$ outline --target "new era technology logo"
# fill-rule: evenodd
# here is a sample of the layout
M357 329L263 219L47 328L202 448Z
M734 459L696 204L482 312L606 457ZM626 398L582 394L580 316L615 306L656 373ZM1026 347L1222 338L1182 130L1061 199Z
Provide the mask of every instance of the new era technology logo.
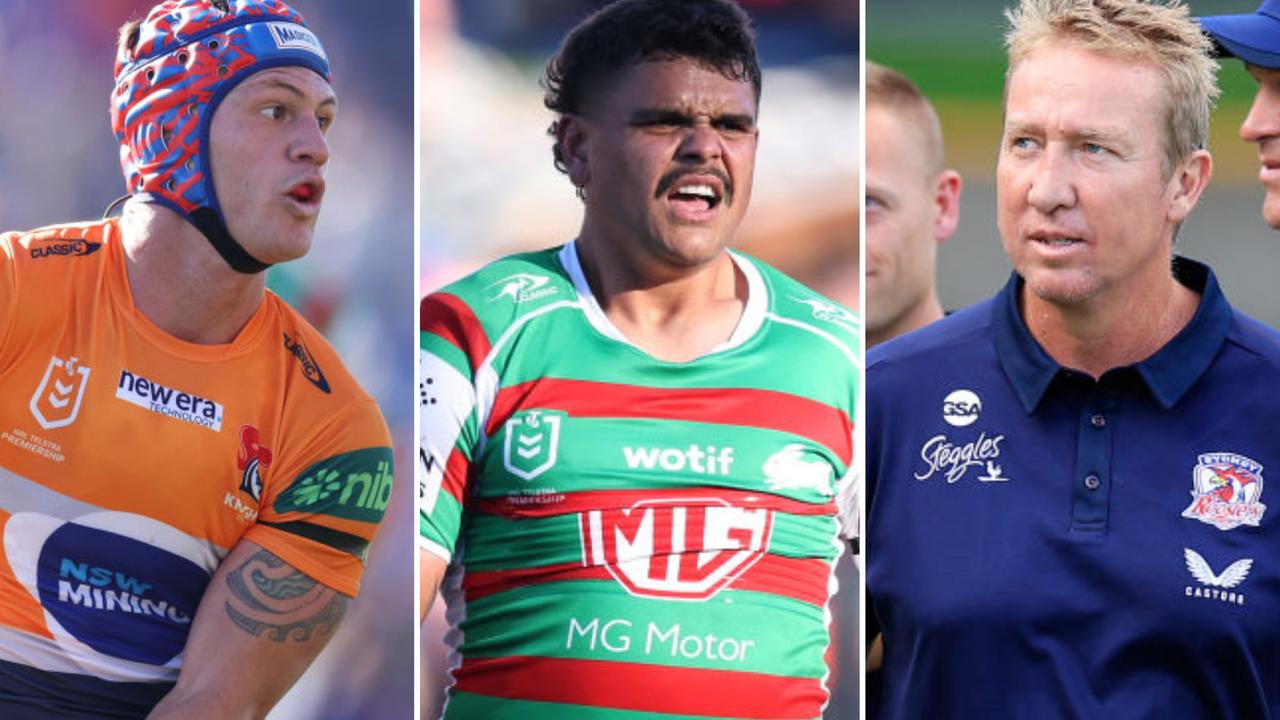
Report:
M82 402L90 373L90 368L79 364L79 358L74 356L67 361L55 356L50 359L45 373L30 401L29 408L35 418L44 429L52 429L69 425L75 421Z
M117 386L116 397L152 412L210 429L216 432L220 431L223 418L223 407L220 403L195 395L174 389L123 368Z

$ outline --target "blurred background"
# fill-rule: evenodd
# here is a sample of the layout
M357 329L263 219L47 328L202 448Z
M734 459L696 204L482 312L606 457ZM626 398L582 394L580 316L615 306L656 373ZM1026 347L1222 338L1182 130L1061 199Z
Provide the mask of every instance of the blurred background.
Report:
M421 290L427 293L502 255L567 243L579 230L582 209L567 178L554 169L547 128L554 116L543 107L539 78L544 64L569 29L604 1L586 0L421 0ZM761 130L752 203L734 244L852 308L858 305L859 4L853 0L739 0L756 21L764 80L759 122ZM827 718L857 718L859 656L856 575L846 558L838 571L843 589L837 596L831 658L833 698ZM423 630L422 717L437 717L444 679L443 612L437 605Z
M938 289L944 308L956 309L990 296L1004 284L1011 270L996 230L994 173L1002 126L1001 105L1005 67L1002 9L1012 3L1001 0L968 0L962 4L936 0L869 0L866 4L866 57L906 73L934 103L942 124L948 165L960 171L965 181L958 231L939 250ZM1263 194L1257 179L1258 165L1255 146L1242 142L1236 133L1248 110L1256 86L1237 59L1223 59L1219 79L1223 92L1211 119L1210 148L1215 160L1214 177L1195 211L1184 224L1175 244L1175 252L1210 263L1229 299L1238 308L1271 325L1280 327L1280 304L1276 304L1272 278L1280 263L1280 236L1264 224L1259 213ZM1252 12L1259 6L1258 0L1189 0L1192 15Z
M413 0L384 0L375 7L338 0L289 0L305 17L328 51L341 110L330 136L331 154L326 200L309 257L269 271L269 285L326 335L358 380L378 400L394 437L398 479L386 519L372 548L362 590L330 645L270 717L277 720L324 718L328 720L412 717L416 618L413 604L414 526L412 520L413 362L416 350L413 262ZM94 219L124 191L116 141L110 130L107 102L111 88L117 30L127 19L143 17L152 3L145 0L5 0L0 11L0 230L22 230L55 223Z

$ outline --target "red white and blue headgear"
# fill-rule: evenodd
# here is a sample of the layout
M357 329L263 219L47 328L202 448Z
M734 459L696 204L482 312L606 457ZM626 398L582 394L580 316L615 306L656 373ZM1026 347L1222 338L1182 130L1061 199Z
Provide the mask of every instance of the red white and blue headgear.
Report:
M331 80L328 58L315 35L307 29L302 16L280 0L167 0L154 7L141 24L137 41L130 49L122 43L115 65L115 85L110 104L112 128L121 145L120 157L128 191L141 200L169 207L200 229L231 268L244 273L259 272L268 266L249 254L228 232L214 187L209 152L209 134L213 114L226 94L251 74L271 67L302 66Z

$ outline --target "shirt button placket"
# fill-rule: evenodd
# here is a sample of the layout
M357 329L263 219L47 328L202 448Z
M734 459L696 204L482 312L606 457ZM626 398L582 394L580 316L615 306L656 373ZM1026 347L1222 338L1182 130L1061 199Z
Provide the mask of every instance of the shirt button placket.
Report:
M1107 531L1112 457L1112 423L1109 414L1114 412L1116 401L1104 397L1096 386L1081 409L1077 435L1077 455L1074 474L1071 531L1079 536L1099 537Z

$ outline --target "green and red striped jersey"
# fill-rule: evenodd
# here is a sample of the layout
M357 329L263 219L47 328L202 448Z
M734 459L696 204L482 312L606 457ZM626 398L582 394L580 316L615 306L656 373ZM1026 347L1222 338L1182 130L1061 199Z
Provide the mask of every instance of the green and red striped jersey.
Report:
M754 259L732 255L749 291L743 315L730 340L692 362L659 361L626 341L607 319L588 288L573 245L503 259L423 300L421 310L421 545L450 563L441 592L447 602L454 670L445 718L595 719L748 718L819 718L827 698L825 661L834 560L857 531L853 436L859 389L859 321L855 315Z

